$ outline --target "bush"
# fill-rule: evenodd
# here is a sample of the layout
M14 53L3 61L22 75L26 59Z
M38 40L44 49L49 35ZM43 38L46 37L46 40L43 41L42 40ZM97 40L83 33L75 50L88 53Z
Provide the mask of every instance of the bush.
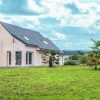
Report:
M76 65L76 63L72 60L70 61L68 61L63 64L65 65Z
M85 56L81 56L80 61L80 63L84 65L85 64L87 63L87 58Z

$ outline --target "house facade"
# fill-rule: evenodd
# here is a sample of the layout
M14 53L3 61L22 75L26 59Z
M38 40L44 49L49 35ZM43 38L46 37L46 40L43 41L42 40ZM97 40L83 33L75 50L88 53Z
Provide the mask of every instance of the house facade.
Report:
M43 58L41 57L45 56L44 53L45 51L50 50L54 51L59 52L59 57L60 57L59 61L60 65L63 65L63 55L64 54L60 53L60 49L48 39L44 37L38 32L31 30L23 28L13 25L2 22L0 22L0 67L5 67L9 66L13 67L18 66L36 66L47 65L43 62Z

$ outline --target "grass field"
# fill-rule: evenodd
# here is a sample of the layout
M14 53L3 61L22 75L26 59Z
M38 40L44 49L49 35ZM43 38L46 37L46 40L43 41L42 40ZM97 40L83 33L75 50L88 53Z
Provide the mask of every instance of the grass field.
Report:
M0 71L0 100L100 100L100 71L95 71L89 68L90 67L76 66L69 66L61 67L61 66L56 68L42 67L36 68L38 67L22 68L4 68L6 69L1 68Z

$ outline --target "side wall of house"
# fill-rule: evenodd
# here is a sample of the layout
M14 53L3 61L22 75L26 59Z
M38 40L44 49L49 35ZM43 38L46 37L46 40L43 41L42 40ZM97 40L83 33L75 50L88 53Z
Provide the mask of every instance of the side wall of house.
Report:
M59 61L59 65L64 65L64 55L63 54L59 54L59 59L60 57Z
M0 66L8 66L7 53L9 50L11 53L11 66L16 66L15 63L16 62L15 59L15 52L17 51L21 51L22 53L22 66L25 66L26 64L26 53L27 51L32 52L32 57L33 55L32 59L33 57L32 61L33 59L32 63L33 61L32 65L37 66L41 65L40 64L40 52L38 51L37 50L35 47L28 47L24 45L26 44L24 44L13 37L12 36L0 23Z

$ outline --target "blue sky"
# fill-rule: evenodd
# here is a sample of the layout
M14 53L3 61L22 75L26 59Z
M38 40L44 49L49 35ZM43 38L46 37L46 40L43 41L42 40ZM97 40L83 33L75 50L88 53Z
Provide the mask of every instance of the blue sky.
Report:
M90 38L94 39L95 40L100 40L100 0L0 0L0 21L6 22L26 28L32 29L33 30L38 31L44 36L50 39L54 43L62 50L88 50L93 44Z

